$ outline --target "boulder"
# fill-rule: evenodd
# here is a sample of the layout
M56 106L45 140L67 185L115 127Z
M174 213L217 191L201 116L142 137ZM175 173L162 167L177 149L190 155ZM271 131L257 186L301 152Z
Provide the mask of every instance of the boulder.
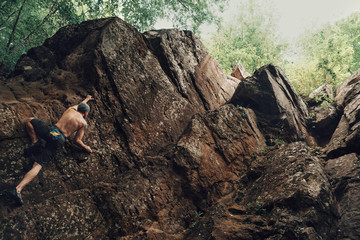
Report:
M184 185L187 193L192 195L191 199L196 199L195 204L199 209L205 210L220 198L234 191L234 187L238 177L246 171L252 155L256 154L265 149L265 140L262 135L257 126L255 116L251 109L237 108L231 105L226 105L214 111L196 115L191 121L188 127L177 143L171 159L173 159L176 171L184 177Z
M360 69L354 73L336 89L336 93L335 102L336 106L340 109L344 109L346 105L348 105L358 94L360 90Z
M237 105L253 109L257 117L259 127L264 134L269 144L273 143L277 139L281 139L286 141L290 141L304 140L308 135L306 128L306 118L308 114L307 107L290 83L285 74L280 68L270 64L262 67L256 71L253 76L247 78L241 81L230 102L236 106Z
M308 116L306 119L308 123L308 128L312 135L316 140L317 144L323 147L328 143L338 124L341 116L340 112L337 108L334 103L334 96L332 87L328 84L324 84L311 93L309 95L307 99L308 110L309 112Z
M104 123L119 124L124 136L129 142L129 149L133 154L140 156L147 152L156 151L160 148L176 140L192 116L197 112L214 109L229 100L237 83L228 80L222 70L206 52L202 44L192 33L175 30L141 34L136 29L117 18L111 18L85 22L81 24L68 26L60 30L51 38L45 41L44 46L31 51L18 62L17 66L25 65L32 68L14 71L27 81L29 75L34 76L27 71L41 73L41 76L32 77L27 90L21 93L22 97L29 92L33 93L34 99L45 98L64 99L68 104L74 102L77 95L84 95L88 92L93 93L99 102L104 102L105 106L99 106L99 113L98 117L103 119ZM45 56L52 59L56 55L56 67L50 66L46 60L38 61L40 52L46 52ZM31 81L45 82L40 91L38 82L31 85ZM163 40L157 43L156 37ZM37 68L46 69L38 72ZM54 68L49 72L49 66ZM166 61L169 67L164 66ZM38 116L43 118L47 116Z
M360 70L355 73L348 79L344 83L340 85L336 91L335 104L338 110L342 113L341 118L329 143L326 149L326 152L329 158L333 158L353 152L360 153L360 94L360 77L359 79Z
M360 147L359 143L360 139L360 118L360 86L359 77L360 72L359 70L337 88L334 102L337 110L341 117L331 138L325 149L326 156L328 159L325 168L335 196L338 203L339 213L339 222L338 239L358 239L360 235L359 228L360 223L359 218L359 176L359 160L358 156Z
M180 94L191 103L202 102L204 106L197 106L200 108L211 110L220 106L230 99L237 86L237 82L228 79L215 59L208 55L202 43L192 32L188 31L179 32L178 30L173 29L171 30L154 30L143 33L149 42L150 48L157 57L160 64L163 70L168 76ZM191 47L187 44L192 41Z
M164 157L181 135L195 114L212 111L224 104L230 99L237 85L235 81L229 81L217 63L205 50L202 44L194 34L188 31L166 30L142 34L119 18L107 18L67 26L61 29L41 46L31 50L19 60L13 76L1 82L0 135L1 190L0 239L83 239L111 239L124 237L157 239L161 238L176 239L187 229L196 209L192 201L183 196L181 177L176 177L172 167L172 160ZM66 108L79 103L89 93L96 99L89 103L91 108L85 142L92 147L93 153L89 155L70 143L70 138L55 162L47 167L21 192L26 205L17 209L5 193L16 185L32 164L30 160L23 157L23 150L29 142L24 126L25 119L32 116L39 118L50 124L55 123Z
M11 69L8 68L4 63L0 62L0 79L1 81L6 78L6 77L10 72L11 74Z
M321 106L313 107L309 107L309 114L306 119L308 123L308 129L312 136L316 139L317 145L324 147L328 144L338 124L341 117L335 106L330 104Z
M338 239L360 239L360 233L359 229L360 225L360 210L359 212L360 197L359 193L360 185L359 177L360 171L360 160L356 153L349 153L351 154L344 155L340 157L328 160L325 169L329 177L329 179L333 189L334 195L338 203L339 213L339 222Z
M232 71L231 76L236 78L240 80L240 81L250 76L251 76L251 74L247 72L241 62L240 60L233 68Z
M314 156L307 146L301 142L295 142L277 149L273 149L265 154L260 154L255 158L253 158L248 170L241 175L240 181L236 182L236 187L232 193L220 199L199 219L194 228L185 239L269 239L336 239L338 213L329 182L320 159Z
M240 82L240 80L234 77L228 75L226 76L228 81L232 83L231 84L230 86L235 88L234 89L230 91L232 91L234 93L237 87Z
M323 84L315 90L309 94L307 101L307 102L309 106L320 105L325 102L332 103L334 98L334 95L333 90L331 85L327 84Z

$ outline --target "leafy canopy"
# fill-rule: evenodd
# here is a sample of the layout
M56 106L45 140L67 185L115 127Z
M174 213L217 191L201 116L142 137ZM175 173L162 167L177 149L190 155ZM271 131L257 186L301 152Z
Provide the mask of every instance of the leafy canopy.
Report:
M325 25L321 29L309 31L302 35L298 42L297 53L295 58L286 59L285 53L291 51L288 44L282 43L276 33L276 20L271 9L266 9L261 5L259 0L249 0L239 8L237 19L230 23L223 23L217 32L205 44L210 54L217 59L224 70L228 74L232 71L232 67L240 60L247 71L252 72L264 65L270 63L278 65L284 69L292 83L300 94L306 96L324 83L330 84L335 88L350 76L354 72L360 68L360 13L355 13L347 18L330 25Z
M0 3L0 62L11 68L14 66L20 55L25 53L30 48L42 44L45 39L51 36L61 27L69 24L73 24L92 19L115 16L119 16L142 31L151 29L159 19L166 19L171 21L175 27L190 29L196 32L201 24L208 23L217 22L218 20L215 13L222 11L224 6L228 0L75 0L2 0Z
M303 58L296 61L292 64L286 65L286 71L292 80L295 86L302 95L307 95L318 87L325 83L331 84L335 88L348 78L354 72L360 68L360 30L358 27L360 23L360 13L355 13L349 17L334 24L325 26L321 29L314 32L307 32L299 42L299 46L303 53Z
M266 64L271 63L279 64L282 60L282 50L284 50L287 45L276 42L279 38L276 36L275 19L271 11L267 9L262 8L256 0L250 0L239 9L238 16L234 22L224 24L220 27L218 32L212 36L211 40L205 43L210 54L216 58L226 73L230 73L234 65L240 60L247 71L252 72L258 68Z

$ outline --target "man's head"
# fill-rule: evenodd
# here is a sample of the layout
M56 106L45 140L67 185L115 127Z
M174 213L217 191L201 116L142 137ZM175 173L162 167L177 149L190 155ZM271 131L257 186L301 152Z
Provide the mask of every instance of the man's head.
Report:
M86 116L90 110L90 108L88 104L86 103L80 103L78 106L77 110L81 113L85 114Z

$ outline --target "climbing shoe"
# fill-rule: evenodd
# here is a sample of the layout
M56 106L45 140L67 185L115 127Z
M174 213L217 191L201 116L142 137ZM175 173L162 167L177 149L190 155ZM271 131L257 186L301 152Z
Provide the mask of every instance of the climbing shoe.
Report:
M14 200L17 205L22 206L24 203L22 199L21 194L17 192L16 188L12 188L14 189L10 190L9 194L12 199Z

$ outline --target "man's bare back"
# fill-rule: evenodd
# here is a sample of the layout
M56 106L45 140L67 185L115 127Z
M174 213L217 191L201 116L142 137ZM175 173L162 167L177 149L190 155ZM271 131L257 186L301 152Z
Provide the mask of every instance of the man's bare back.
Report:
M88 101L93 100L92 96L88 95L84 101L78 105L70 107L65 111L60 119L55 125L66 137L72 136L71 135L76 132L75 138L74 139L74 143L83 148L90 153L92 152L91 148L83 143L82 139L84 135L87 124L85 120L85 118L88 114L88 112L82 112L78 109L80 105L85 103L85 106Z
M82 139L84 135L87 124L84 118L86 117L88 113L82 113L77 110L77 106L73 106L73 107L68 108L63 114L59 121L54 125L59 128L60 131L67 137L71 136L72 134L76 132L75 138L74 139L74 143L83 148L90 153L92 152L91 148L83 143ZM92 100L92 97L91 99L88 100Z
M70 136L75 132L86 126L86 122L81 113L77 111L74 107L70 107L64 112L62 116L59 120L54 126L58 127L67 138Z

